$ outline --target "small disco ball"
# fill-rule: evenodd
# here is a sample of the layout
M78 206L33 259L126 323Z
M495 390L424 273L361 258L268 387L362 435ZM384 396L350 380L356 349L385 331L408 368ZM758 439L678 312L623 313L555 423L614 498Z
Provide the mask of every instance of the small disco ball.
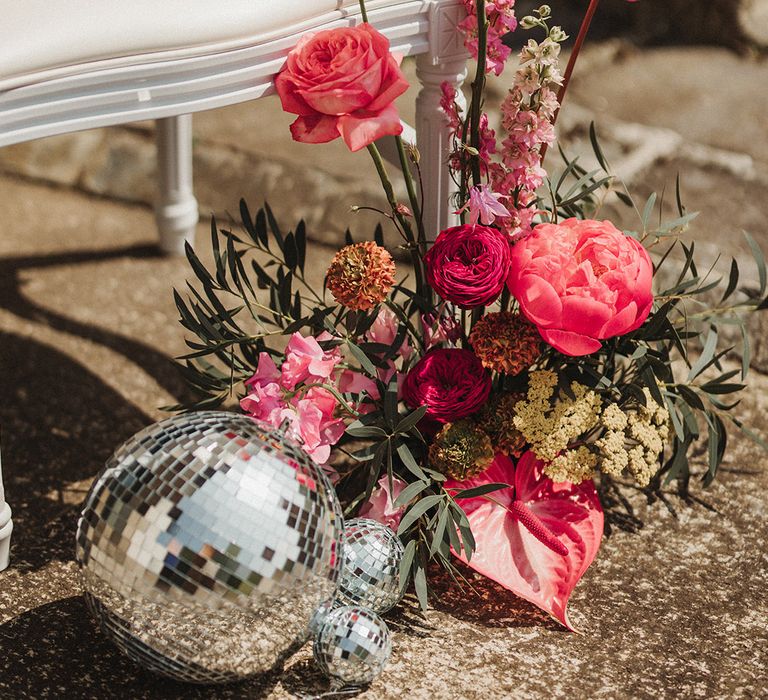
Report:
M271 669L306 639L308 625L319 605L334 595L340 571L343 522L335 492L320 469L280 431L267 429L246 416L221 412L200 412L173 416L141 431L117 449L93 484L78 524L76 552L88 605L104 631L129 657L151 670L179 680L202 683L229 682Z
M400 540L392 529L372 519L358 518L346 521L344 537L344 557L340 581L336 599L336 605L359 605L380 614L384 613L397 604L401 597L399 567L403 556L404 548Z
M345 685L362 685L370 683L380 674L391 656L391 640L387 624L374 612L358 606L344 606L335 609L328 614L318 632L313 645L313 655L322 672Z
M334 609L334 599L328 599L321 604L314 613L309 623L307 633L307 638L313 637L317 635L329 613Z

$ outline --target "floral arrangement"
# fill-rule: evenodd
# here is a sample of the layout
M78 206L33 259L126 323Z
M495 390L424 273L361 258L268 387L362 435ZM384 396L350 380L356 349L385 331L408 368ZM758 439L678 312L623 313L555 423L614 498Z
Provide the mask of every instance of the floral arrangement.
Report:
M564 75L558 61L565 33L552 23L548 5L517 21L512 0L463 0L468 14L459 27L477 66L466 111L453 85L444 84L442 106L453 141L448 165L457 188L453 204L460 224L442 231L426 230L421 212L419 150L403 141L394 100L408 85L386 38L364 20L361 25L306 35L291 52L275 82L284 110L297 116L290 130L295 140L320 144L340 137L351 150L368 149L390 205L381 217L403 240L395 250L385 248L381 224L368 241L348 242L329 262L323 288L316 288L305 277L307 236L304 222L284 233L268 205L253 215L242 201L240 233L212 226L213 268L209 270L190 247L187 255L200 284L176 299L183 326L194 335L181 369L200 397L193 408L218 406L236 397L245 414L287 430L331 476L349 514L373 517L395 528L405 544L401 583L412 581L422 605L427 606L430 562L438 562L460 581L456 558L544 609L570 628L566 607L569 595L596 555L606 524L637 524L622 490L634 488L669 502L664 486L674 481L684 501L697 466L688 459L699 442L708 445L703 485L715 479L726 448L726 422L748 431L731 412L749 366L748 335L742 333L741 364L734 368L727 329L744 327L744 314L768 306L765 265L758 247L749 238L759 270L760 289L741 290L736 262L722 281L695 265L694 246L681 237L693 219L678 199L678 219L651 224L655 195L638 213L640 229L624 232L598 214L609 192L635 206L612 176L593 129L592 144L601 169L590 173L565 155L557 175L543 166L570 74L596 2L591 5ZM486 73L502 74L511 53L501 37L514 30L540 33L525 41L501 111L500 133L483 109ZM394 135L409 201L398 201L375 141Z

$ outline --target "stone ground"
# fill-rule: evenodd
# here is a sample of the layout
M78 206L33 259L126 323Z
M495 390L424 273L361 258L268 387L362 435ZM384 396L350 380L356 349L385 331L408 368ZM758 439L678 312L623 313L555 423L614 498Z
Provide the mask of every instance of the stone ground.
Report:
M321 692L325 687L305 647L278 675L237 686L201 690L161 680L132 666L93 627L84 608L72 558L76 517L91 480L117 444L163 413L158 407L185 399L186 390L169 359L185 349L170 291L190 276L185 260L158 257L153 251L151 126L144 124L34 142L0 150L0 208L4 229L0 242L0 406L6 486L15 521L11 568L0 575L0 695L4 698L62 698L289 697ZM529 605L488 582L476 581L478 593L448 591L423 619L408 600L388 619L394 632L394 654L388 670L360 697L467 698L750 698L768 696L768 576L766 498L768 457L748 441L736 435L720 480L700 496L714 509L677 505L677 519L660 503L649 505L638 495L632 502L648 525L635 534L615 530L573 595L571 613L581 634L569 634ZM744 257L738 231L746 227L767 246L768 122L765 90L768 68L716 49L659 49L640 52L613 43L595 47L587 56L563 114L564 139L580 150L587 121L597 118L615 169L642 198L665 185L670 193L677 170L684 172L683 191L689 209L704 212L690 233L703 248ZM313 275L319 282L341 233L348 224L363 235L375 221L371 214L349 214L348 204L381 201L364 155L350 156L336 144L312 148L291 143L285 136L288 122L271 99L196 117L196 186L203 215L197 243L205 258L208 213L234 211L242 194L255 206L266 197L284 220L306 215L314 234ZM768 376L755 373L739 414L765 436ZM634 227L633 214L608 201L604 212ZM763 328L756 327L757 363L767 370Z

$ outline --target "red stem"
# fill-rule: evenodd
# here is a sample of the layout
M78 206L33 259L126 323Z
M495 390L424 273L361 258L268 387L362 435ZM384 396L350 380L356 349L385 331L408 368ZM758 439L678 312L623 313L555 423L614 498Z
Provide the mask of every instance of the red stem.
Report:
M590 3L583 19L567 65L562 84L558 92L557 98L559 105L553 117L552 124L555 125L572 75L575 64L585 39L593 17L599 4L599 0L590 0ZM547 144L543 144L541 151L541 162L543 162L547 149Z

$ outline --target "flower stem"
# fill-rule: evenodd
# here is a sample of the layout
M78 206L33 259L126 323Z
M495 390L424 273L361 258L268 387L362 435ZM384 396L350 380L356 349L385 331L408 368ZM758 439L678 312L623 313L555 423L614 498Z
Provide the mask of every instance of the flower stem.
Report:
M558 101L558 107L553 116L552 125L554 126L556 122L566 94L574 68L577 59L584 42L592 20L599 4L599 0L591 0L583 19L567 65L562 84L559 89L557 97ZM547 149L547 144L542 145L541 154L541 162L543 162Z
M375 166L381 182L388 202L392 210L393 215L402 228L408 244L416 279L417 294L422 298L426 298L427 291L424 281L424 271L422 258L419 251L419 247L407 218L398 211L398 205L391 182L387 174L381 154L376 145L372 143L367 147Z
M368 23L368 18L364 0L359 0L359 4L360 8L362 21L365 23Z
M422 255L426 253L426 238L419 200L401 136L397 135L395 138L401 167L413 214L418 228L418 237L419 251Z
M485 0L477 0L476 7L478 26L478 51L476 73L472 85L472 93L469 118L470 118L470 144L478 153L471 156L473 184L478 187L481 183L480 154L480 128L481 104L485 85L486 65L487 19L485 9Z

